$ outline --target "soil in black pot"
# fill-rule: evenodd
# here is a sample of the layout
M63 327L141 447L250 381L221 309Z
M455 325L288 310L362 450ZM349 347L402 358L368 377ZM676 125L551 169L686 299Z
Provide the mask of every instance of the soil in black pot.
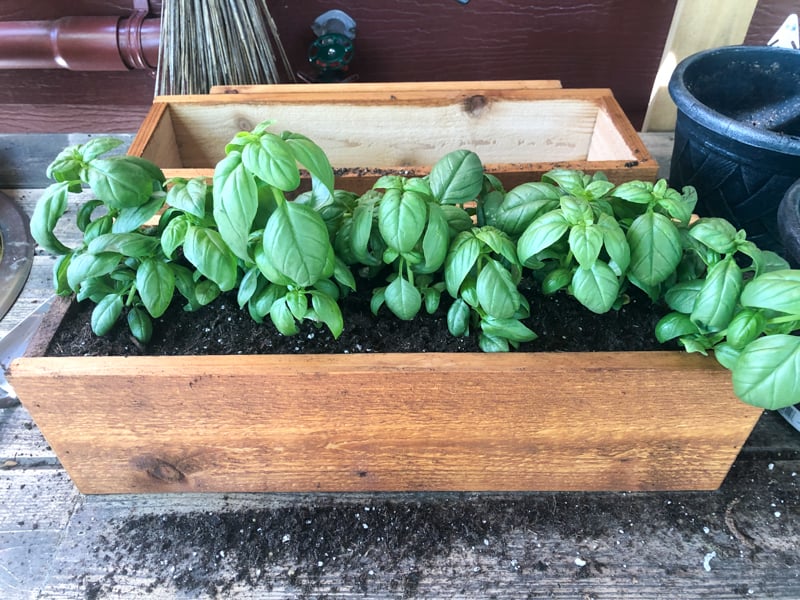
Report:
M122 319L108 336L100 338L92 333L89 322L93 305L89 301L72 306L46 352L51 356L178 355L227 354L322 354L368 352L480 352L475 336L454 338L447 329L446 314L449 302L443 297L442 305L434 315L421 314L411 321L400 321L384 307L376 318L370 311L370 291L363 284L358 291L347 296L341 303L345 326L342 334L337 341L327 329L306 321L302 324L298 335L286 337L277 332L268 317L263 324L254 323L246 310L240 310L234 294L225 294L196 312L185 312L180 302L175 302L161 318L155 320L152 341L146 346L137 343ZM535 290L533 282L523 281L520 288L530 302L532 316L524 323L539 335L538 339L521 345L521 351L631 351L673 349L657 342L653 334L656 323L667 311L666 307L653 304L644 294L634 289L630 290L630 301L619 310L600 315L591 313L571 297L563 293L545 298Z

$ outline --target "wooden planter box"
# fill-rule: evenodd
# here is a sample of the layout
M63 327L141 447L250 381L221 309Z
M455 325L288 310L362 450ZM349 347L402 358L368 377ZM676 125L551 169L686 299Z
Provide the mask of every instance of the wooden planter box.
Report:
M337 173L336 187L360 193L367 191L381 174L399 172L410 176L425 175L436 161L450 151L461 148L473 149L481 158L488 172L499 177L507 189L537 178L553 168L579 169L588 172L603 171L614 182L655 179L658 167L608 89L562 89L557 81L507 81L503 82L463 82L285 85L214 89L217 93L199 96L167 96L156 98L128 153L153 160L170 176L212 176L214 167L224 155L224 147L239 130L249 130L264 119L276 120L275 131L291 130L311 137L328 155Z
M13 362L8 378L80 491L87 493L304 491L511 490L708 490L718 488L762 411L739 401L733 394L729 374L712 359L680 352L343 355L40 358L67 305L62 301L54 306L27 356Z

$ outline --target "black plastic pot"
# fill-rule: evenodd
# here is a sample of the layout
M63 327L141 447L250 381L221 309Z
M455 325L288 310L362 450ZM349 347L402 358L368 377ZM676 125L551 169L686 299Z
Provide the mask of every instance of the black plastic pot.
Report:
M749 238L763 248L784 252L778 232L777 210L784 193L800 176L800 51L766 46L731 46L700 52L682 61L674 72L669 85L669 91L678 108L678 114L670 174L670 185L678 188L693 185L698 191L697 213L701 216L719 216L746 230Z
M800 178L798 181L788 189L779 206L777 216L779 233L785 251L785 255L794 268L800 268Z

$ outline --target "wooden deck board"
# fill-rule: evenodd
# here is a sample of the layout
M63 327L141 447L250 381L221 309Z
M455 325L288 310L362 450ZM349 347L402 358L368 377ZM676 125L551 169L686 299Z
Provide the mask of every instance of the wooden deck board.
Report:
M795 600L800 596L800 568L796 548L800 546L800 435L776 414L764 414L719 492L708 493L350 494L204 494L128 496L80 496L22 407L0 408L0 599L130 598L147 594L153 598L406 598L579 598L695 599L772 598ZM49 295L51 259L37 254L33 271L18 303L0 324L0 337ZM663 168L668 164L669 135L642 136ZM31 212L40 190L16 190L7 192Z

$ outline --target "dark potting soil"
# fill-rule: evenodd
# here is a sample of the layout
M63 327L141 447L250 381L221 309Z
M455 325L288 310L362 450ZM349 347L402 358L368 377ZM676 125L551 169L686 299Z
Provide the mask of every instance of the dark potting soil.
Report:
M240 311L234 294L223 294L217 300L195 312L184 312L181 302L175 302L161 318L155 320L152 341L145 346L133 339L123 318L107 336L97 338L91 330L90 319L93 303L86 301L72 307L53 339L47 352L48 356L111 356L231 354L320 354L373 352L479 352L476 336L454 338L447 329L446 318L449 297L444 296L439 310L431 316L424 311L410 322L397 319L384 306L376 318L370 311L370 290L362 284L358 291L345 297L341 303L345 327L337 341L327 329L305 321L296 336L284 336L277 332L268 317L262 325L253 321L246 309ZM536 291L534 283L524 281L520 288L530 302L531 315L524 323L539 336L536 340L520 345L520 351L633 351L675 349L658 343L654 335L655 324L667 311L666 307L653 304L640 290L630 289L630 301L621 308L602 315L593 314L564 292L546 298Z

